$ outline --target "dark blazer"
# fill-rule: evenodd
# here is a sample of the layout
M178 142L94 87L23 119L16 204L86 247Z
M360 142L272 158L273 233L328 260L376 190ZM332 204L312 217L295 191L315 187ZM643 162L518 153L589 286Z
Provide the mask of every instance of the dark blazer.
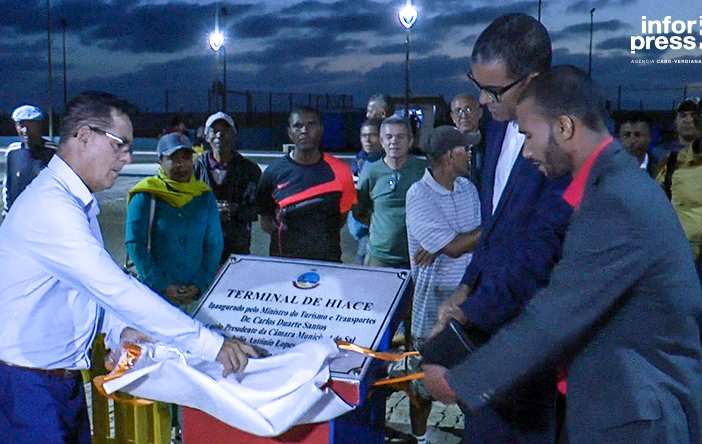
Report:
M579 210L575 213L564 244L563 257L552 273L549 286L538 293L518 318L494 335L487 344L450 371L448 380L467 410L479 409L509 390L512 385L545 366L569 362L566 425L569 441L573 444L638 443L701 443L702 353L700 342L700 324L702 317L702 297L689 246L676 214L660 188L636 163L618 142L612 142L597 158L590 172Z
M547 180L534 164L520 154L516 160L495 212L491 212L496 167L508 123L491 121L487 124L485 160L481 188L482 236L462 282L473 288L468 299L461 307L471 325L485 335L492 335L521 311L537 290L547 284L554 264L560 258L563 239L572 213L571 207L563 200L562 195L570 181L570 177L555 181ZM530 443L553 443L555 432L555 374L548 373L536 376L525 386L512 391L509 400L494 411L489 407L475 415L467 414L465 421L465 442L483 444L509 442Z
M492 214L492 206L495 171L508 123L491 121L487 126L486 139L485 165L481 190L482 235L462 282L472 287L471 295L462 307L470 323L486 333L491 334L498 330L503 324L518 314L539 288L547 284L551 270L560 257L562 242L573 210L561 197L570 182L570 176L556 181L547 180L534 164L520 154L516 160L495 212Z

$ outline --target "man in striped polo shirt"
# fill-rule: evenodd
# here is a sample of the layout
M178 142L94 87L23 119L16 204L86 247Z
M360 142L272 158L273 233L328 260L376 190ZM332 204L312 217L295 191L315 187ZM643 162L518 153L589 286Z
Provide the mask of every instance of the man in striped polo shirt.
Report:
M412 274L415 285L413 301L411 329L412 341L415 349L431 336L432 328L438 322L437 312L440 303L450 296L459 284L470 261L481 232L480 202L477 189L467 178L471 145L480 141L479 134L465 134L450 125L434 129L423 142L421 148L431 162L421 180L413 184L407 193L406 204L406 221ZM426 426L432 403L430 398L417 396L417 405L410 403L410 416L413 434L419 444L426 443Z

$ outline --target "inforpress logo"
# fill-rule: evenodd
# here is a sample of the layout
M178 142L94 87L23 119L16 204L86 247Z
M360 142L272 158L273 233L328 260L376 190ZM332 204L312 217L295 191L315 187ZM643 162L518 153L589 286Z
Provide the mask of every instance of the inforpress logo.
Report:
M692 50L698 48L696 36L694 35L696 30L702 36L702 15L699 20L677 20L673 21L671 16L667 16L662 20L647 20L646 16L642 16L641 30L642 36L631 36L631 53L633 54L638 50L648 50L653 49L664 50L668 49L675 50L685 49L686 50ZM698 45L702 49L702 42Z

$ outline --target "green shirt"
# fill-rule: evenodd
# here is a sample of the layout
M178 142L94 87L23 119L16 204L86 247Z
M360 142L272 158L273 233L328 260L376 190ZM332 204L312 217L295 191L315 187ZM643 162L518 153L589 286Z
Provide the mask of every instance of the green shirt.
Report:
M369 256L381 261L395 265L409 264L409 258L405 217L405 203L406 193L413 183L421 179L428 162L410 154L407 162L401 169L396 171L387 166L383 160L367 165L362 171L357 185L358 195L358 207L361 212L372 211L369 239L366 251ZM394 190L390 189L393 175L396 175Z

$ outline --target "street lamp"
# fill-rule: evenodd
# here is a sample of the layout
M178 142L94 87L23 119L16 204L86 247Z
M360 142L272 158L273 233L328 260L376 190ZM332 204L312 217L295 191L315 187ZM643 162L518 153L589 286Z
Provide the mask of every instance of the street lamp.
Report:
M48 82L49 104L49 137L53 142L53 96L52 73L51 41L51 27L50 0L47 0L47 35L48 57Z
M592 75L591 74L592 66L592 53L593 31L593 18L596 8L592 8L590 11L591 20L590 21L590 34L589 55L588 72L588 76Z
M411 0L407 0L405 7L400 10L398 17L400 22L406 29L406 73L405 96L406 100L405 107L405 114L406 118L409 118L410 79L410 29L417 19L418 11L411 5Z
M62 18L60 22L63 29L63 84L64 106L64 111L67 105L67 80L66 57L66 34L67 22L65 18Z
M216 67L217 79L219 76L219 65L217 57L220 49L222 50L223 60L223 88L224 90L222 96L222 111L226 112L227 83L226 66L226 49L224 45L224 37L222 33L218 31L218 24L217 22L216 31L210 35L209 43L211 48L215 51L215 55Z

